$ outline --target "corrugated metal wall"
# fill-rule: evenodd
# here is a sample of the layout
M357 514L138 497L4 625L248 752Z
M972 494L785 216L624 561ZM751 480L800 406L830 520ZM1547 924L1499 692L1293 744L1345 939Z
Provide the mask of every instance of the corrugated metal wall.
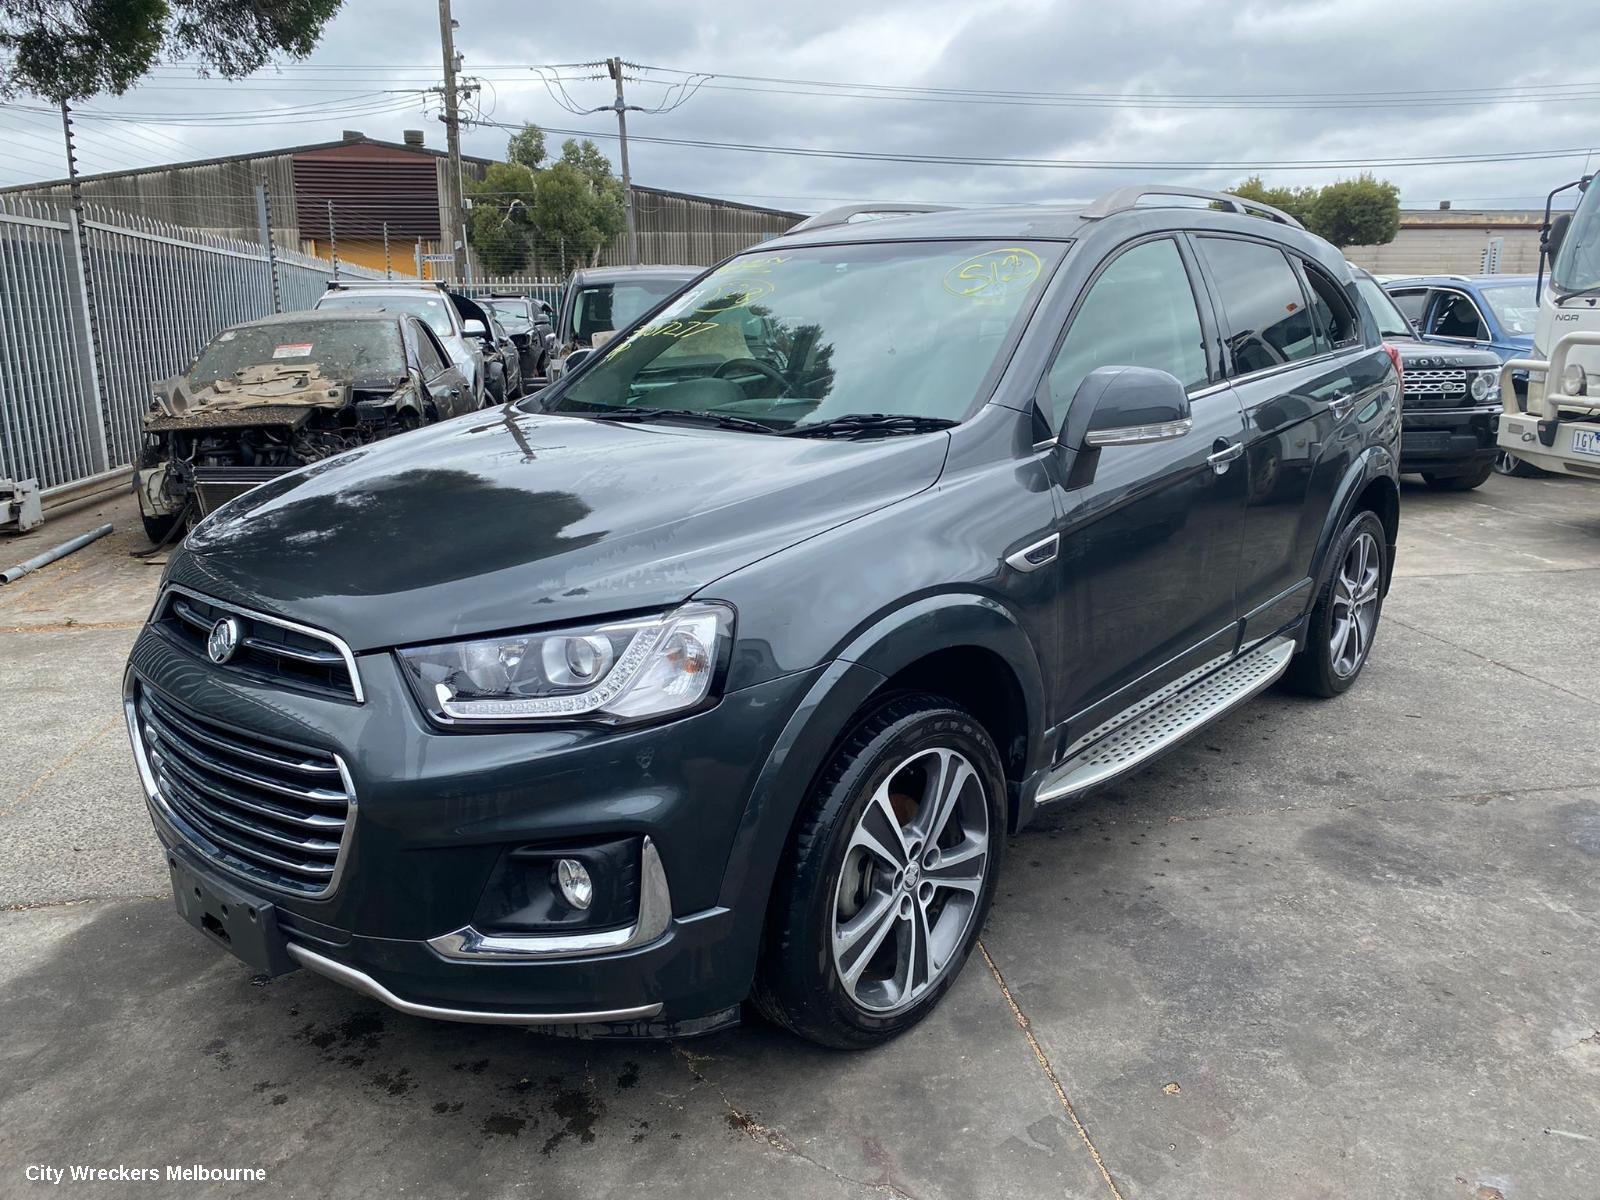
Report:
M743 249L784 232L802 219L802 215L635 186L633 190L640 263L710 265ZM608 264L626 262L623 237L616 238L601 260Z

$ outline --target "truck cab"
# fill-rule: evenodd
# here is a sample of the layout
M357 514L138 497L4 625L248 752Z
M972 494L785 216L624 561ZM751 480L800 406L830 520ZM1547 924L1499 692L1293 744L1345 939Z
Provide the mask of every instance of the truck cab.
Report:
M1526 396L1500 420L1498 446L1541 469L1600 481L1600 188L1593 187L1594 174L1552 190L1541 235L1541 270L1536 289L1539 304L1531 356L1510 359L1502 365L1502 390L1510 395L1510 382L1516 373L1527 372ZM1555 195L1576 187L1581 197L1575 212L1550 216ZM1547 260L1551 267L1547 279L1542 268Z

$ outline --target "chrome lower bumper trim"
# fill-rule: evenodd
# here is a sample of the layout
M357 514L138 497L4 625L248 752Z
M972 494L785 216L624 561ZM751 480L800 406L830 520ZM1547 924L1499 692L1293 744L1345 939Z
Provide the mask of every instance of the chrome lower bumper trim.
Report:
M562 934L518 935L483 934L471 926L430 939L428 944L441 956L452 960L481 961L553 960L586 957L629 950L649 944L665 934L672 921L672 907L666 874L658 852L648 836L644 837L641 850L639 911L635 923L630 927L605 931Z
M480 1024L533 1026L623 1022L654 1018L663 1007L660 1002L623 1009L573 1012L515 1013L448 1008L408 1001L396 995L370 976L354 968L318 954L296 943L286 945L288 955L301 965L338 983L377 1000L402 1013L431 1019Z

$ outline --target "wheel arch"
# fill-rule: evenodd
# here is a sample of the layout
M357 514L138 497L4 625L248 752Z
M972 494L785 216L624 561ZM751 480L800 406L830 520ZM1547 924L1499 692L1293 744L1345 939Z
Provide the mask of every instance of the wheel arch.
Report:
M968 708L994 738L1007 774L1008 815L1014 823L1021 780L1044 743L1045 707L1043 674L1035 647L1013 615L1000 603L978 594L943 594L918 600L883 617L853 639L817 676L782 731L747 801L723 877L718 904L752 915L759 914L763 926L776 875L815 780L861 715L888 698L909 690L934 692ZM752 974L758 944L748 944Z
M1396 460L1384 446L1372 446L1361 454L1346 473L1320 535L1312 575L1319 589L1330 569L1329 553L1340 532L1358 511L1372 510L1383 524L1386 536L1386 558L1383 587L1387 593L1395 564L1400 510L1400 501Z

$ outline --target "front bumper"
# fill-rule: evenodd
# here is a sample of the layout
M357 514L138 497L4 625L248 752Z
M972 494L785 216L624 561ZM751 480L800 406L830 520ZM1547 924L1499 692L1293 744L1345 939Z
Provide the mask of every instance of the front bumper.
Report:
M459 733L434 730L418 711L389 654L357 656L365 703L313 695L214 669L152 625L141 633L129 661L129 687L147 689L214 722L287 744L322 748L346 762L358 804L336 886L323 898L279 893L239 878L194 845L161 803L147 767L141 763L155 829L166 848L196 874L259 894L275 906L291 959L403 1011L444 1019L527 1025L649 1023L668 1029L724 1012L744 999L753 976L765 906L764 884L748 905L721 907L719 894L734 839L757 775L815 672L787 676L727 695L713 708L663 725L626 731L579 729ZM652 914L649 887L643 887L632 930L538 934L499 930L484 920L490 880L511 851L557 841L636 837L658 858L663 883Z
M1502 410L1499 403L1483 405L1431 409L1419 407L1404 409L1400 455L1402 472L1426 472L1432 474L1465 473L1493 459L1496 452L1495 427Z

